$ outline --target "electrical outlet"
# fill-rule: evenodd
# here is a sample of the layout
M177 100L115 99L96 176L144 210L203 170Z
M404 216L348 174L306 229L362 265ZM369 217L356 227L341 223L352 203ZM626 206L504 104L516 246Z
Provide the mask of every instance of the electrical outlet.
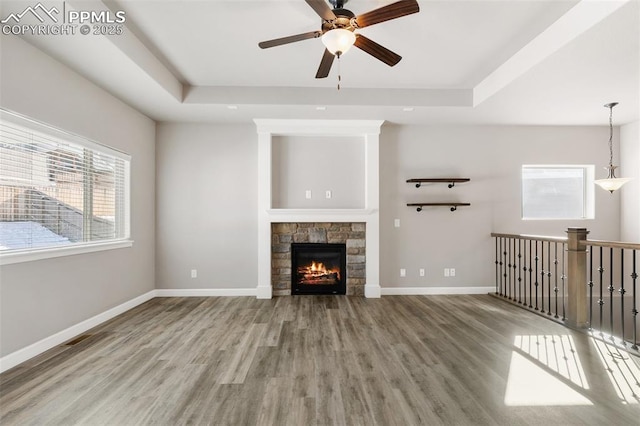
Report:
M424 277L425 275L425 270L426 269L423 268L419 269L419 275L420 277Z
M191 272L191 278L197 278L197 271L196 269L192 269Z
M312 197L312 191L310 190L306 190L305 193L305 198L307 199L311 199Z
M326 199L331 199L332 197L332 191L330 190L326 190L325 195Z
M451 277L455 277L456 276L456 272L455 268L450 268L450 275Z
M400 219L394 219L394 227L399 228L400 226Z
M402 268L400 270L400 277L406 277L406 269Z
M444 277L450 277L450 270L447 268L445 268L444 271Z

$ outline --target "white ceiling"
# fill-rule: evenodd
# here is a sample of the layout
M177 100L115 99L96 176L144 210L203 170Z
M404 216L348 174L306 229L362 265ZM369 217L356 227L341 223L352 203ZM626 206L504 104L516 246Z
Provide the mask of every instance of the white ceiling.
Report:
M120 0L90 1L67 0L68 7L85 10L109 9L126 11L126 28L123 36L28 37L28 41L73 68L157 121L246 121L256 118L355 118L382 119L399 123L416 123L605 125L609 115L602 105L614 101L620 102L614 113L616 125L640 119L640 0L620 1L595 0L549 1L419 0L419 13L358 30L363 34L404 57L396 67L388 67L355 47L341 58L342 91L336 89L338 65L336 60L328 79L314 79L324 48L320 39L312 39L264 50L257 47L259 41L320 29L320 19L304 0L160 1ZM393 0L350 0L345 6L357 15L393 2ZM31 2L2 2L2 16Z

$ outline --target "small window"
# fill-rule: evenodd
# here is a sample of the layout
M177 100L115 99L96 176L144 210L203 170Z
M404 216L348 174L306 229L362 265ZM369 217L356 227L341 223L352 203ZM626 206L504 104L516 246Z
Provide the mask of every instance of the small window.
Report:
M6 111L0 111L0 254L21 252L127 239L129 235L129 177L130 159L128 155L96 143Z
M522 219L592 219L594 215L594 200L593 191L594 165L523 165L522 170Z

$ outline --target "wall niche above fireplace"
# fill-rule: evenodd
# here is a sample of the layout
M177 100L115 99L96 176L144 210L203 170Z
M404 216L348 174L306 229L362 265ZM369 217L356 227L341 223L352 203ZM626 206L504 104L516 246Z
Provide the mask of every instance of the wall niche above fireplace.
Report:
M293 295L325 294L346 295L346 244L300 243L294 243L291 248L292 276L291 288Z

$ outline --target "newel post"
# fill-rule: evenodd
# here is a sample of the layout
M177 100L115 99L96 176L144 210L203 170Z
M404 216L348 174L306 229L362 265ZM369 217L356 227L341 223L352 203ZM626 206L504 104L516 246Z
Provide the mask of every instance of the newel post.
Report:
M589 232L586 228L568 228L567 232L568 236L568 255L567 259L568 265L567 271L568 285L567 322L569 326L577 328L588 328L587 270L587 255L586 244L579 242L586 240Z

